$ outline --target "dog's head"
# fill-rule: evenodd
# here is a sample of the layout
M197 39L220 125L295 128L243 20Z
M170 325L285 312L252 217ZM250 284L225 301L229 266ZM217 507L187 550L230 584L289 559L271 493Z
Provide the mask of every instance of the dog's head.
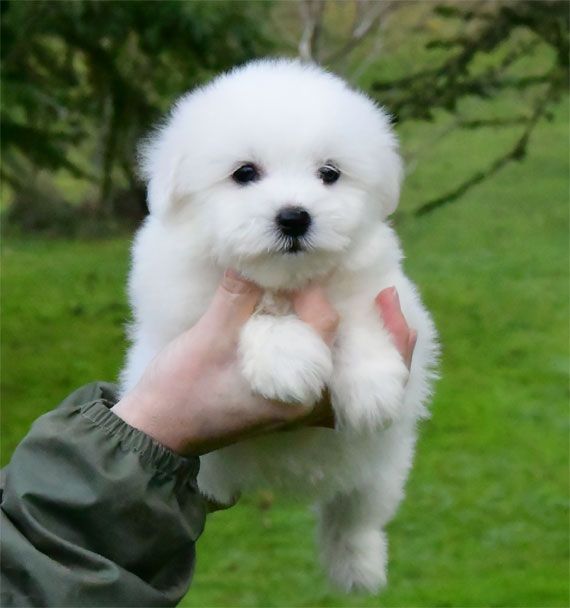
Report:
M332 270L372 224L387 217L397 207L402 167L387 115L366 96L351 89L340 79L314 66L286 60L265 60L251 63L221 76L178 101L165 125L143 146L143 170L149 181L149 204L151 215L177 226L177 232L187 230L188 238L201 242L204 253L212 257L221 267L233 267L266 287L289 287Z

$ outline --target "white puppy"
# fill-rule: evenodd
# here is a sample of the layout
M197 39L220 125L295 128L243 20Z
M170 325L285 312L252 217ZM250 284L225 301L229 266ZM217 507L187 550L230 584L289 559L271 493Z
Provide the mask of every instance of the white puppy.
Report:
M320 548L331 578L346 589L374 590L386 582L386 539L382 529L396 511L412 461L418 419L425 415L436 354L436 333L415 288L402 272L399 240L384 220L397 207L402 170L395 137L386 114L366 96L349 88L342 80L316 67L289 60L253 61L180 98L166 122L144 148L144 168L149 181L150 214L135 240L129 292L134 312L131 347L122 377L124 392L133 387L154 355L167 343L195 323L207 307L226 267L233 267L266 289L266 296L241 335L240 353L243 373L255 391L269 398L311 406L328 386L339 430L310 428L253 439L203 456L198 482L202 492L220 502L228 502L240 491L267 485L318 501ZM323 284L341 319L337 341L330 350L315 332L292 313L281 293L315 280ZM374 296L387 286L397 286L404 316L419 335L410 373L373 308Z

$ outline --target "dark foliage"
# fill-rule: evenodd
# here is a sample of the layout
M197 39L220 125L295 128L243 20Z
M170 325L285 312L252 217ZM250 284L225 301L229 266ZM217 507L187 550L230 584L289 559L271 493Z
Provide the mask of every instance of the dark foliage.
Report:
M1 120L3 161L0 175L15 193L12 215L15 222L33 226L32 216L41 208L52 205L56 187L48 188L53 196L45 196L45 176L66 173L92 185L80 213L81 217L113 224L120 218L135 222L146 214L145 194L136 174L136 148L143 136L182 92L208 80L214 73L284 46L264 29L273 9L270 0L163 1L39 0L25 2L4 0L1 4L2 66L2 95ZM553 107L568 90L569 58L569 9L566 1L500 0L493 2L447 2L429 9L450 26L442 30L462 33L427 40L424 59L436 55L438 59L406 77L374 82L372 92L400 120L433 121L447 111L458 129L520 127L520 133L509 150L452 190L418 207L417 216L445 206L511 162L525 157L534 127L549 116ZM463 101L472 98L481 102L513 94L525 99L515 112L502 117L483 112L467 117L459 110ZM390 1L354 4L357 9L368 8L363 17L366 27L356 26L343 50L361 41L384 17L405 4ZM311 8L303 35L316 48L326 2L305 1L298 6ZM538 52L553 59L545 70L528 69L526 62ZM56 212L39 213L41 226L72 212L64 206ZM42 203L31 204L38 183L43 187L34 196Z
M23 190L38 169L65 170L76 176L88 179L98 188L97 203L91 206L96 216L113 216L117 190L124 188L140 193L135 171L137 142L180 93L206 80L214 73L269 51L271 46L260 27L269 4L221 0L216 2L142 1L135 2L84 0L65 1L36 0L32 2L2 2L2 63L3 97L1 117L3 162L2 177L17 191ZM139 197L139 206L144 212L144 197Z

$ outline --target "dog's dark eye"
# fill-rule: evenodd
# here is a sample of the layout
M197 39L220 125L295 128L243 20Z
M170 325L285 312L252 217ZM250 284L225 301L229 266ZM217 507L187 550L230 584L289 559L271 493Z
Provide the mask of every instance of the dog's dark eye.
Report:
M332 165L328 164L323 166L318 170L318 174L323 183L327 185L331 184L335 182L339 179L340 175L340 171Z
M241 166L236 170L232 173L232 178L236 183L241 184L246 184L258 180L260 176L260 173L257 167L252 163L246 163Z

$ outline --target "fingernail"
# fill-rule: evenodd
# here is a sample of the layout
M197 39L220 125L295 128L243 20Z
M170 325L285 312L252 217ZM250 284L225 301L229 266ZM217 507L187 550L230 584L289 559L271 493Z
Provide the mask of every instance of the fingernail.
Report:
M388 288L390 296L395 302L399 302L399 295L397 290L395 286L392 286Z

